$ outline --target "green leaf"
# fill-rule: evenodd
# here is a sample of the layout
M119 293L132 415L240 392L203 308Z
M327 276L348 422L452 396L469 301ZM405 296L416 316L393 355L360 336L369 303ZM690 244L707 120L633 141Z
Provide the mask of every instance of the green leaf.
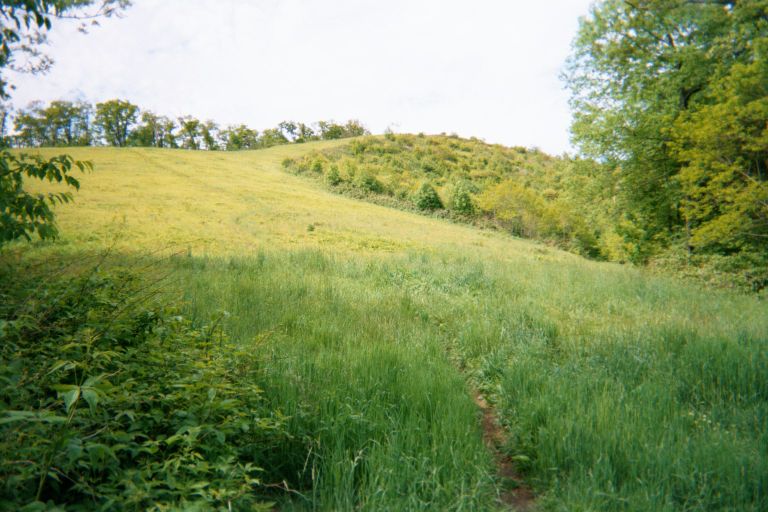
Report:
M52 367L47 374L50 374L62 369L68 370L76 367L76 364L71 361L63 360L58 360Z
M53 389L57 391L60 398L64 400L66 411L69 413L80 397L81 390L80 386L72 385L62 385L61 384L53 386Z
M82 391L82 395L89 407L92 413L96 410L98 403L99 397L99 393L93 388L86 388L84 387Z
M44 411L5 411L5 417L0 418L0 424L6 424L21 421L57 424L65 423L68 419L65 417L56 415L52 413Z

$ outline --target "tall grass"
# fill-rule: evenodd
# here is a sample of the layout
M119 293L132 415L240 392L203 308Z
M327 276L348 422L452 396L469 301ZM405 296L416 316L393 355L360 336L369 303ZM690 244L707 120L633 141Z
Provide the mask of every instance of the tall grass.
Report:
M349 259L314 251L267 253L244 259L179 259L176 263L191 312L201 319L222 305L233 313L226 329L243 341L261 332L271 333L263 348L269 352L268 394L289 419L298 449L289 451L279 475L301 494L285 508L346 509L478 509L495 507L493 472L477 426L478 415L467 392L466 377L490 397L511 435L507 448L542 495L541 505L554 510L760 510L768 507L768 355L766 348L767 318L765 304L747 297L708 292L603 264L528 261L510 265L502 260L472 258L446 252L436 255L413 253L402 257Z
M271 405L287 417L294 444L278 448L283 466L272 469L272 478L294 490L294 499L281 508L333 510L481 510L495 507L492 461L482 442L478 414L464 380L444 355L444 345L437 333L423 330L421 312L397 287L372 288L365 277L374 265L337 261L314 251L242 259L182 260L178 262L191 311L200 321L221 305L232 313L227 329L235 339L248 340L259 333L269 333L263 345L267 358L265 395L275 401Z

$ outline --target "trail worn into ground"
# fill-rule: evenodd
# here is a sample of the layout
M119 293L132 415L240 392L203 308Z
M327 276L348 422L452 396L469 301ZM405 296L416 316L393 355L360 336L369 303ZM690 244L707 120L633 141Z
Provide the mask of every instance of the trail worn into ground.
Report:
M473 397L482 414L482 425L484 442L494 458L497 470L497 475L501 481L502 487L499 499L512 510L529 511L533 509L535 504L535 496L532 490L522 479L516 470L510 457L503 452L503 447L506 442L506 436L494 409L479 392L473 390Z

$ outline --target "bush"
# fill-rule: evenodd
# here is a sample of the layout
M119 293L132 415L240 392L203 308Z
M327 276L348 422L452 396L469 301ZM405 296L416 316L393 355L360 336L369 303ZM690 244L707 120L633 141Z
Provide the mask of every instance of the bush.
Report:
M331 164L328 171L325 176L325 179L328 184L332 186L336 186L341 183L342 179L339 172L338 166L335 164Z
M349 178L352 179L356 176L357 172L357 164L353 160L349 159L342 159L340 163Z
M417 207L422 210L431 210L442 209L444 206L439 196L435 190L430 184L425 182L421 186L417 192L414 199Z
M384 185L374 176L368 172L362 172L359 176L357 182L358 186L362 189L367 192L374 193L384 193L385 189Z
M467 187L460 183L453 188L451 199L451 206L453 211L465 215L472 215L475 211L475 207Z
M647 262L653 245L648 244L648 237L646 231L642 229L636 221L625 216L615 224L612 234L608 233L601 241L601 253L606 254L609 260L624 262L630 262L634 264L642 264Z
M136 305L148 291L142 280L128 273L104 274L96 269L74 278L48 281L0 275L0 387L3 396L0 423L0 510L86 510L211 509L252 510L270 505L258 502L264 454L281 431L281 421L265 408L260 387L258 350L230 342L220 329L220 317L209 326L196 327L172 309L149 309Z
M352 140L349 146L350 150L353 155L362 155L366 150L370 144L370 140Z
M695 279L720 288L729 288L748 293L757 293L763 296L767 296L768 284L768 255L755 252L745 252L728 255L688 253L683 242L672 246L663 253L653 257L649 263L652 268L667 272L671 271L682 277Z

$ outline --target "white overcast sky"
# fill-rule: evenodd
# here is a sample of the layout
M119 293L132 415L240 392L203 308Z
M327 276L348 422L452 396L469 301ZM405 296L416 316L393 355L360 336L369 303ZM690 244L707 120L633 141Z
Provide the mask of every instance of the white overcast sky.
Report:
M261 130L287 119L303 121L358 119L376 134L390 127L397 132L456 133L508 145L537 146L555 155L570 149L568 97L559 76L581 16L586 14L592 0L136 0L122 18L105 20L86 35L78 33L75 25L59 22L51 32L48 53L56 60L53 69L45 76L11 75L14 106L24 106L32 100L81 99L96 102L116 98L128 99L143 108L171 116L187 114L225 124L244 123Z

